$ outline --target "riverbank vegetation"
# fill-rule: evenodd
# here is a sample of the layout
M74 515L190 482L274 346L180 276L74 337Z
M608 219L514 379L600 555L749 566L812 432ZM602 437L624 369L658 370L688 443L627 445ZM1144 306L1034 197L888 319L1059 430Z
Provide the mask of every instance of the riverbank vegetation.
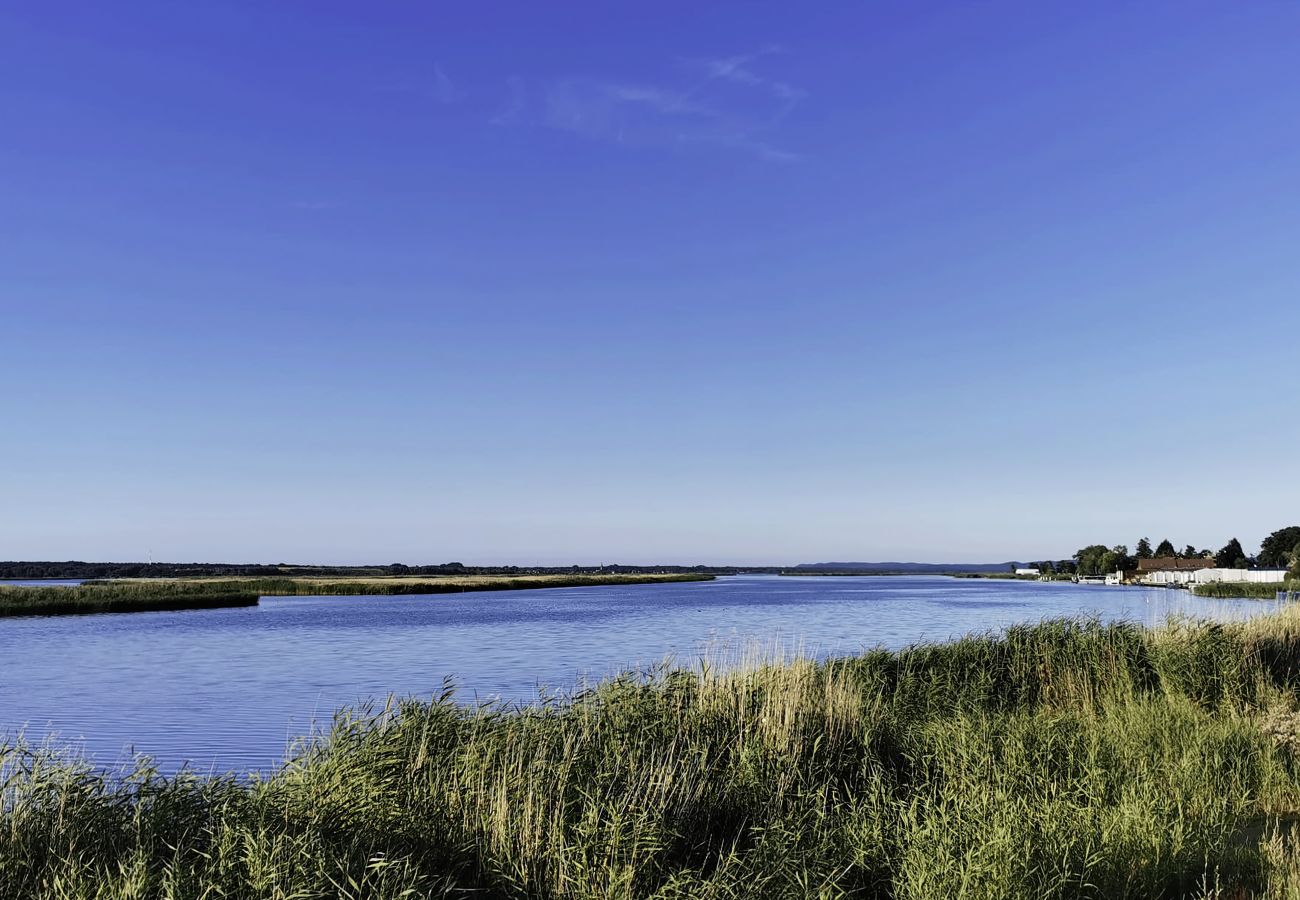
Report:
M1292 611L1237 625L1178 624L1153 632L1131 625L1060 621L939 645L827 661L662 671L612 680L577 695L520 708L458 705L449 692L429 702L402 701L381 711L340 716L329 734L305 746L281 772L250 782L188 774L165 779L143 765L124 778L108 776L58 752L13 745L0 752L0 896L46 900L180 898L893 898L1280 898L1300 896L1300 842L1288 832L1300 812L1300 616Z
M969 579L1017 580L1038 582L1044 577L1041 575L1019 574L1010 571L1009 572L987 573L959 573L953 576L954 578Z
M255 592L223 586L220 590L194 590L182 585L127 585L47 587L0 587L0 617L187 610L252 606L258 604L259 595Z
M115 587L145 586L163 590L173 587L198 594L208 593L251 592L264 596L299 596L412 595L592 586L606 586L711 581L717 576L702 574L649 574L628 574L528 575L508 577L480 576L448 576L436 578L372 577L342 581L325 578L249 578L117 580L91 583Z
M1202 597L1226 599L1275 599L1279 592L1293 592L1300 593L1300 579L1279 583L1258 583L1224 582L1191 585L1190 589L1193 594Z
M257 605L259 596L282 596L415 595L569 587L703 581L714 580L714 575L688 574L593 575L540 575L503 578L488 576L450 576L434 579L422 578L376 577L345 581L315 578L126 579L86 583L80 586L0 587L0 617L12 616L206 609Z

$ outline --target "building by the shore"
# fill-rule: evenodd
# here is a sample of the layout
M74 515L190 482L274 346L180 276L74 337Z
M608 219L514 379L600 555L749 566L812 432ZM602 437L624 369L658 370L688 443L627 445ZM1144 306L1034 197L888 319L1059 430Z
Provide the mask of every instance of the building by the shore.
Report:
M1221 582L1244 583L1280 583L1286 580L1286 569L1241 569L1217 568L1212 558L1163 558L1139 559L1135 579L1138 583L1152 585L1172 585L1205 584Z

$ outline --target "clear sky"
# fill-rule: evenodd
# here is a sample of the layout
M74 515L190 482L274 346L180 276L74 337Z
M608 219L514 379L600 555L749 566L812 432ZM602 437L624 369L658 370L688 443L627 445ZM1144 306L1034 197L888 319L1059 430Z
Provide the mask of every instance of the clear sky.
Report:
M639 3L47 2L0 6L0 558L380 562L796 562L826 560L986 561L1068 555L1083 544L1163 539L1216 547L1235 535L1252 551L1267 532L1300 520L1300 11L1295 3Z

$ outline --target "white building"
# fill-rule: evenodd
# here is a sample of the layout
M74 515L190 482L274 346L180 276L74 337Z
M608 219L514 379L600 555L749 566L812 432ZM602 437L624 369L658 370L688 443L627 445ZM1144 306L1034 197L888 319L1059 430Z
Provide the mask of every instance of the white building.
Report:
M1018 576L1030 576L1037 577L1041 574L1038 568L1016 568L1013 573Z
M1197 570L1157 571L1143 573L1140 583L1154 585L1171 585L1204 584L1224 582L1237 583L1283 583L1286 579L1286 569L1265 570L1210 568L1202 568Z

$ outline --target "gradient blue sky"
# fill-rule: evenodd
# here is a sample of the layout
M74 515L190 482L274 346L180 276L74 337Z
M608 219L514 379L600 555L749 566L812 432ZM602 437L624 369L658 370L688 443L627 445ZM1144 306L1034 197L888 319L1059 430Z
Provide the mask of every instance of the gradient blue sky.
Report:
M1084 543L1163 539L1216 547L1236 534L1250 550L1267 532L1300 519L1300 5L1287 3L563 4L49 2L0 6L0 558L415 562L794 562L833 559L993 560L1067 555Z

